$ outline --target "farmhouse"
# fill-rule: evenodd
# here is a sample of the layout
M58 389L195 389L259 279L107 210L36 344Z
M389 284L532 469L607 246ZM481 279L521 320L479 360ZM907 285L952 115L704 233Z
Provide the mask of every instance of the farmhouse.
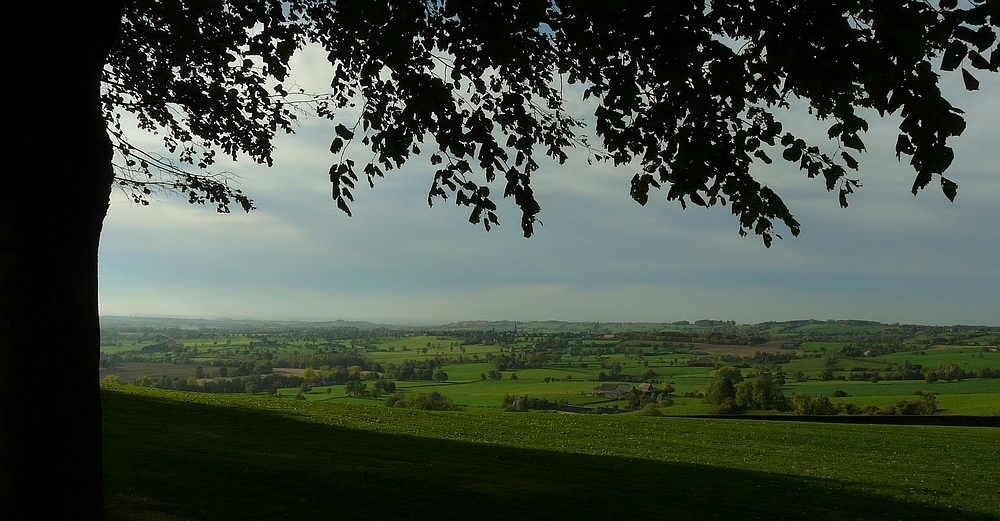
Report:
M634 389L631 384L603 384L594 388L594 396L600 396L614 398L619 398L624 396Z

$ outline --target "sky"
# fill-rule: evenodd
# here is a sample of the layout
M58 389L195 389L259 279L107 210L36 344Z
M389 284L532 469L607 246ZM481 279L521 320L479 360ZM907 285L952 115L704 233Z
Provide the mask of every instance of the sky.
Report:
M870 120L859 176L863 186L842 210L835 193L789 164L757 165L752 173L780 194L803 228L799 238L786 232L767 249L756 236L739 237L737 220L726 206L682 208L655 190L644 208L629 198L629 182L636 169L605 164L587 165L584 153L574 154L564 166L544 162L531 181L542 208L533 238L522 238L519 213L511 200L498 201L501 225L488 232L468 223L468 211L449 200L426 205L433 170L422 155L377 182L374 190L359 184L351 218L336 209L327 173L335 158L328 152L334 124L317 118L303 120L294 135L277 138L273 168L257 165L248 159L218 165L234 174L259 209L249 213L216 214L214 208L190 205L181 197L160 194L151 206L138 206L115 191L102 236L100 255L100 310L105 315L304 320L361 320L381 323L425 325L464 320L550 320L620 322L668 322L709 318L747 323L803 319L865 319L889 323L1000 325L1000 120L1000 81L980 73L981 91L966 93L959 77L944 77L942 85L952 103L966 111L967 132L952 142L957 157L946 176L959 183L959 196L951 204L934 183L915 197L910 193L914 173L893 154L899 116ZM293 75L299 85L316 91L328 83L329 69L322 54L306 48L293 59ZM782 114L786 128L797 130L833 151L824 129L802 110ZM156 150L157 137L133 134L134 143Z

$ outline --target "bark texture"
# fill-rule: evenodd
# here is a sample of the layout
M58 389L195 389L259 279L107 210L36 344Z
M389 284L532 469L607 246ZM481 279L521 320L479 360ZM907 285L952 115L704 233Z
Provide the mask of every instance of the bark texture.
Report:
M2 39L11 59L4 64L0 118L0 143L4 151L4 169L0 185L0 387L0 443L2 447L0 513L2 519L101 519L103 515L101 408L98 384L100 328L98 313L98 246L113 179L112 151L100 105L101 71L117 31L123 5L115 2L69 2L44 5L13 6L3 15Z

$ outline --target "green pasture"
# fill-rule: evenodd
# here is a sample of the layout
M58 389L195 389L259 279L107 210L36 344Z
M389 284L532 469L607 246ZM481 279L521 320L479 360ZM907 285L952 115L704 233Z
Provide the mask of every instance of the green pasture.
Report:
M943 410L938 414L966 415L975 416L995 416L1000 415L1000 394L951 394L938 396L938 408Z
M440 349L445 351L454 346L457 350L462 341L460 338L456 337L421 335L415 336L405 336L380 340L375 343L379 350L388 350L390 347L399 352L404 346L410 351L422 348L428 348L429 351L436 351Z
M827 358L822 356L821 358L807 358L795 359L787 363L781 364L782 369L789 375L794 377L795 372L802 371L813 378L817 378L822 370L826 368Z
M455 346L453 351L450 347L445 347L442 342L442 349L430 348L425 354L420 351L424 346L416 347L406 344L408 350L402 351L403 342L392 351L388 351L380 343L378 351L366 352L365 356L372 360L383 364L392 363L399 364L407 360L420 361L433 359L439 356L447 358L457 358L462 355L467 359L471 359L477 355L480 360L485 360L486 353L499 354L501 347L493 345L489 346L479 345ZM461 352L461 347L465 348L465 353Z
M887 330L893 328L884 324L874 324L870 325L856 324L841 324L840 323L827 323L805 324L794 328L791 332L802 334L810 334L810 333L831 335L836 334L848 334L875 333Z
M912 394L916 392L929 391L939 394L1000 393L1000 379L983 379L971 378L960 382L956 381L949 382L939 381L929 384L922 380L882 380L876 383L868 381L855 381L833 380L829 381L813 380L804 383L787 380L782 390L787 396L802 391L814 396L827 395L837 390L842 390L856 396Z
M458 405L473 408L500 408L504 395L543 397L554 403L564 398L573 404L594 402L593 389L598 383L590 381L562 381L546 383L539 379L520 379L515 381L506 380L502 381L476 380L464 383L397 382L397 390L404 392L425 392L436 391L449 397Z
M473 409L452 413L432 413L337 401L321 403L264 397L171 392L135 387L103 387L106 509L110 520L215 520L335 518L461 519L593 519L596 498L604 498L600 512L613 507L634 518L839 520L880 519L984 521L1000 519L1000 456L994 428L855 425L603 415L516 413Z
M987 367L994 369L1000 368L1000 352L992 351L983 352L980 347L949 347L947 348L938 348L917 352L903 352L880 356L876 360L891 362L895 364L900 364L907 361L913 364L921 364L925 369L937 366L945 366L949 364L955 364L967 371L974 371L980 368Z
M477 363L451 364L446 364L442 366L443 370L448 373L450 381L463 381L480 380L482 374L496 369L494 365L486 362L479 362Z
M949 394L937 396L938 415L955 415L988 416L1000 415L1000 394ZM861 407L872 405L883 407L893 405L901 401L913 400L916 396L911 395L865 395L840 398L830 398L833 403L852 403Z
M111 342L103 343L100 347L101 353L110 354L118 353L141 349L133 344L130 340L127 342Z
M594 387L600 383L589 381L553 381L547 384L541 379L521 379L514 381L507 380L501 381L482 380L478 379L464 382L402 381L396 382L396 390L405 395L416 392L426 393L436 391L449 397L458 405L470 408L500 408L504 395L543 397L554 403L564 399L573 404L587 404L605 400L592 396ZM371 397L363 398L348 398L344 384L332 386L317 386L304 395L307 401L346 401L358 403L381 404L390 394L382 394L378 400ZM299 393L299 389L278 389L278 396L284 399L292 399ZM372 387L373 381L367 381L368 389Z
M845 372L854 371L858 372L877 371L885 371L887 366L885 360L874 358L836 358L833 369Z
M973 343L983 345L991 345L995 347L1000 347L1000 335L996 334L986 334L970 338L966 341Z
M674 403L668 407L661 407L660 412L666 416L678 416L705 415L715 413L713 405L706 403L702 398L695 398L673 397Z
M839 352L850 343L847 342L832 342L826 341L820 342L810 341L806 341L800 343L800 348L804 351L808 352L823 351L830 354Z

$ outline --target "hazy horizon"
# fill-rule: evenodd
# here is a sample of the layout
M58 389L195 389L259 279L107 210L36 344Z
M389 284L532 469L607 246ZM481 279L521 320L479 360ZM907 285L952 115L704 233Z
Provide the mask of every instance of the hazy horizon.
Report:
M529 320L511 319L460 319L441 322L411 323L387 320L349 320L336 318L322 319L288 319L241 317L176 316L101 314L100 319L201 321L216 322L214 321L286 323L290 324L301 323L306 324L329 323L364 323L376 326L405 327L432 327L474 323L502 323L506 322L524 324L553 322L571 324L661 324L668 325L686 322L694 326L697 321L707 320L723 322L732 321L723 317L704 317L696 319L680 319L668 322L624 321L572 321L549 319L533 319ZM862 318L802 318L798 319L772 320L745 323L734 320L736 326L748 326L769 323L812 322L827 323L850 322L878 322ZM879 322L884 325L941 327L981 327L994 328L999 326L984 324L938 324L886 322Z

